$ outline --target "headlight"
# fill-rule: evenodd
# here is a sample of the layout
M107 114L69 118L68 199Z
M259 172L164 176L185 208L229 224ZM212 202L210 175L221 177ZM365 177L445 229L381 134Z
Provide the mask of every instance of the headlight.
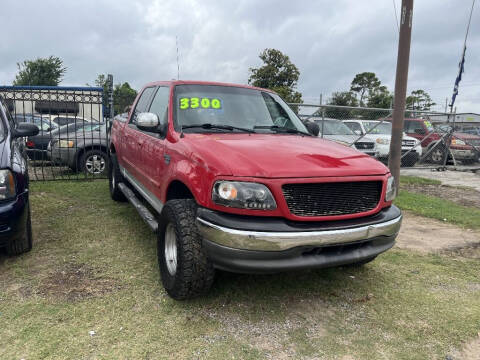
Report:
M385 145L389 145L390 141L389 139L381 138L377 138L376 141L379 144Z
M59 140L58 145L58 147L63 148L70 148L74 147L74 141L70 140Z
M396 195L396 191L394 178L395 177L391 176L387 179L387 185L385 199L386 202L392 201L395 199Z
M452 145L465 145L467 144L463 141L459 139L455 138L453 138L451 142Z
M0 200L4 200L9 199L15 197L16 193L15 188L15 181L13 175L10 170L0 170Z
M239 208L266 210L271 210L276 209L277 205L269 189L263 184L247 182L221 181L217 181L213 186L212 199L215 203L225 206Z

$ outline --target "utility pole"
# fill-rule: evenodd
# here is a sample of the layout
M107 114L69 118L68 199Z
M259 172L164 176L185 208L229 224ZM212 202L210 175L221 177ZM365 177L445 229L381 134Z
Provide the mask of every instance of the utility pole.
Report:
M390 147L389 164L390 172L394 176L397 192L399 186L400 174L401 152L403 132L406 97L408 74L409 61L411 37L412 20L413 16L413 0L402 0L399 41L397 58L396 77L395 83L394 102L392 129L392 133Z

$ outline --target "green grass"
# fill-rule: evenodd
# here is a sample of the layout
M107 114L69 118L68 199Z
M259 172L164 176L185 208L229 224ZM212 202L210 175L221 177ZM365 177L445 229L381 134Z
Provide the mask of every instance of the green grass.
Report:
M400 184L410 185L414 184L425 185L441 185L441 181L437 180L419 177L413 176L401 176L400 179Z
M419 215L444 221L463 227L474 229L480 229L480 210L472 207L468 207L457 204L451 201L432 196L400 190L399 194L394 203L403 210L407 210Z
M200 299L178 302L168 298L161 286L157 267L155 238L129 204L115 203L109 199L107 182L101 181L90 182L57 182L33 184L31 194L35 242L33 251L20 257L9 258L0 254L0 359L221 359L308 358L337 359L348 356L358 359L444 359L452 350L477 334L480 322L480 267L477 259L420 254L398 249L391 250L361 269L343 268L260 276L220 273L210 294ZM397 201L405 204L407 194L402 193Z

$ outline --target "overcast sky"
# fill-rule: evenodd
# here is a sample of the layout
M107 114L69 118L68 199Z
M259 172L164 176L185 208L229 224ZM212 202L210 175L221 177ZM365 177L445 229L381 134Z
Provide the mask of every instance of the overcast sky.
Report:
M21 0L2 0L0 19L3 31L0 62L0 84L11 84L17 71L16 62L52 55L62 58L68 70L61 85L82 85L93 82L99 73L113 73L115 83L127 81L137 89L147 82L155 80L168 80L177 77L175 36L179 39L180 79L188 79L246 83L248 79L248 68L262 65L257 55L265 48L276 48L287 54L301 72L298 87L306 102L317 102L320 93L327 97L334 91L348 90L355 74L364 71L375 72L381 81L393 91L398 39L393 0L309 0L237 0L233 1L195 0L94 0ZM461 54L471 0L415 0L408 91L421 88L429 92L441 111L444 107L446 97L450 98ZM467 47L465 70L456 103L459 112L480 112L480 8L478 3L473 15ZM402 0L395 0L398 12Z

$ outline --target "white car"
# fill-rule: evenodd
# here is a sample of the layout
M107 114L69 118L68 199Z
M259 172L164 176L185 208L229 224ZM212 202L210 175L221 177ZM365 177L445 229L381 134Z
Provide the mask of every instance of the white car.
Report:
M349 127L356 135L364 135L365 138L370 139L376 142L377 146L378 157L380 161L388 162L392 128L391 122L386 121L382 122L377 120L361 120L354 119L350 120L344 120L343 123ZM422 149L420 141L405 134L404 133L402 141L402 154L409 153L401 161L406 164L412 165L418 161L422 154Z
M316 122L319 125L320 131L318 136L353 148L366 154L373 157L378 157L377 147L375 141L368 138L364 138L357 141L359 137L354 133L344 124L340 120L332 119L323 119L314 117L309 120ZM323 130L323 137L322 134L322 128Z

